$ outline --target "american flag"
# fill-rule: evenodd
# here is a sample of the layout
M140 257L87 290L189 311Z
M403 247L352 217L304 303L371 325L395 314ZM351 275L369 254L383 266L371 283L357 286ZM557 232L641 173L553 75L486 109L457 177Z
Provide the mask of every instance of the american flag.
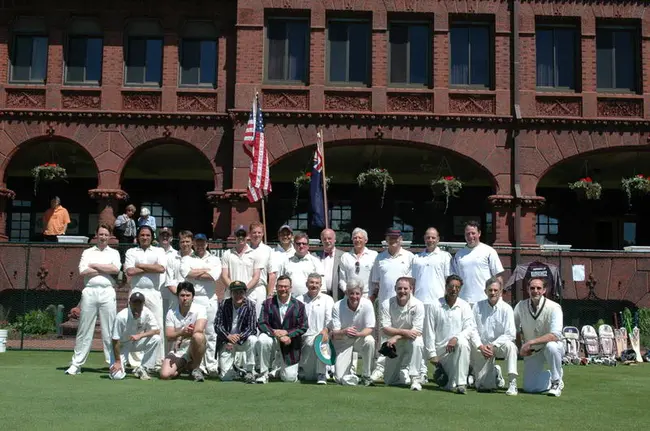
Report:
M250 159L248 190L247 194L250 202L257 202L272 191L269 170L269 161L265 143L263 117L261 108L259 106L259 98L257 94L253 102L252 108L245 132L243 146L244 151Z

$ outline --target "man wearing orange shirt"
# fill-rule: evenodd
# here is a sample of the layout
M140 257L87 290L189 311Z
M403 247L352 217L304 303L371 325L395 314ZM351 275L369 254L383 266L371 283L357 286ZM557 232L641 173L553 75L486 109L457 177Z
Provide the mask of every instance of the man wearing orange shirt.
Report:
M67 225L71 222L68 211L62 206L59 197L55 196L50 202L50 208L44 213L43 220L43 238L45 242L58 242L58 236L66 234Z

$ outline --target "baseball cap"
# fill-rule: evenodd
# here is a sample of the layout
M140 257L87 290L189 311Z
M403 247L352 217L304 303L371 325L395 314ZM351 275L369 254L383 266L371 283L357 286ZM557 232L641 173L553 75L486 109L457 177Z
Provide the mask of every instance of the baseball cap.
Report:
M289 232L293 233L293 230L289 225L285 224L286 225L282 225L278 230L278 233L285 229L291 231Z
M385 236L397 237L402 236L402 233L400 229L390 228L388 228L385 233Z
M229 287L230 291L240 290L244 290L244 292L247 288L246 284L244 282L240 281L234 281L230 283Z
M143 294L140 292L136 292L132 294L129 299L129 302L138 302L143 303L145 302L145 298Z
M161 227L159 234L161 235L166 234L173 235L172 230L170 227L163 227L162 229Z
M234 231L234 235L237 236L237 233L242 232L244 232L244 234L247 234L247 230L244 225L238 225Z
M205 234L201 233L198 233L194 235L194 240L202 240L207 241L207 236Z

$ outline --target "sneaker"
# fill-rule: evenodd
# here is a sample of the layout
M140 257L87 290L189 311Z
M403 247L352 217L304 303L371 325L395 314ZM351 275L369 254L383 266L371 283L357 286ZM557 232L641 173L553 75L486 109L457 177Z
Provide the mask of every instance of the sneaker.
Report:
M326 374L318 374L317 379L317 384L320 385L327 385L327 378Z
M361 377L359 384L364 386L366 387L375 386L375 384L373 380L369 377L367 376L363 376L365 377Z
M133 374L141 380L151 380L151 378L148 373L144 367L141 366L136 368L133 372Z
M416 391L421 391L422 389L421 382L420 384L420 379L416 377L412 377L410 388L411 390Z
M552 396L558 397L561 396L562 389L564 388L564 384L562 380L558 380L560 381L555 381L551 383L551 388L547 391L547 395Z
M505 386L505 380L503 377L502 371L500 366L496 365L495 367L497 376L496 378L497 382L497 388L501 389L506 387Z
M466 394L466 386L464 385L460 385L456 387L456 393L459 394Z
M266 373L259 376L255 379L255 383L258 384L267 384L268 382L268 373Z
M255 382L255 378L253 373L249 372L250 373L246 373L243 379L244 382L248 384L254 384Z
M510 380L508 388L506 392L506 395L511 396L516 396L518 393L517 384L516 379Z
M377 382L383 379L383 371L379 370L380 369L375 369L372 373L370 377L370 378L373 382Z
M77 375L81 374L81 372L80 368L74 365L70 365L70 366L65 372L65 374L70 375Z
M191 376L193 377L195 382L204 382L205 378L203 372L198 368L196 369L195 369L191 372Z

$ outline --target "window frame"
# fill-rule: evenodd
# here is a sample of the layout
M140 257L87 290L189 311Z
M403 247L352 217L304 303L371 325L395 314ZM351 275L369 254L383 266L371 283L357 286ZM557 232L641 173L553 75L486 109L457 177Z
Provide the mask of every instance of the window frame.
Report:
M137 87L146 88L162 88L163 84L164 57L165 43L163 30L159 22L152 20L135 20L128 23L124 30L123 47L123 86L131 88ZM135 40L145 40L145 59L146 57L146 41L151 40L159 40L161 43L161 52L159 78L159 82L146 82L146 76L147 66L145 60L143 82L128 82L128 72L129 68L128 63L132 42ZM153 24L157 26L156 35L151 34L147 31L138 28L139 25L143 27L148 24Z
M104 39L103 35L91 34L67 34L66 41L64 63L64 86L79 86L98 87L102 85L103 73L104 47ZM86 42L85 46L86 48L86 53L84 53L84 81L70 81L68 76L69 72L69 66L68 61L70 57L71 41L73 39L84 39ZM98 81L86 79L88 65L87 64L87 47L88 39L101 39L101 58L99 71L100 77Z
M559 240L560 230L560 218L556 216L552 216L548 214L542 213L537 213L535 221L535 232L536 242L539 244L554 244L558 243L547 240L549 236L553 236ZM550 233L551 226L554 226L556 229L556 233ZM546 233L541 233L540 229L543 225L546 229ZM547 218L545 222L541 222L540 219L543 217ZM539 242L541 237L545 242Z
M641 32L638 25L630 24L627 25L623 24L619 25L613 24L600 24L596 23L595 46L596 88L597 93L610 93L633 94L639 94L642 88L642 61L640 61L642 52L641 43ZM602 88L598 86L598 77L597 73L598 65L598 32L601 30L608 30L613 32L620 31L630 31L633 35L635 41L633 54L634 62L633 68L634 72L634 89L616 88ZM613 60L611 64L613 80L616 81L616 70L615 66L617 62L615 55L615 48L614 46Z
M265 47L264 52L264 64L263 79L265 84L276 85L293 85L308 86L310 82L311 30L311 23L309 17L274 16L265 17L264 38ZM291 21L304 21L307 25L307 30L305 34L305 43L306 51L304 69L304 80L281 79L269 79L269 73L270 45L268 36L269 28L269 23L274 21L284 22ZM285 31L285 55L284 62L285 72L288 72L288 55L286 55L288 51L288 39Z
M34 85L43 85L47 84L48 75L49 53L49 36L47 32L37 31L15 31L12 35L11 43L12 49L9 58L9 84ZM45 38L47 43L46 47L44 71L45 71L45 77L41 80L35 80L31 79L33 65L30 59L30 64L29 68L30 72L30 79L24 80L14 78L15 70L15 63L17 52L18 37L27 37L31 39L32 60L33 59L34 39L36 37L40 37Z
M218 85L219 53L219 48L218 39L204 38L187 38L183 37L180 41L179 52L179 62L178 66L179 70L178 75L178 88L193 88L212 89L216 89ZM201 83L201 68L199 64L199 82L196 84L183 83L182 79L183 77L182 70L185 47L185 42L198 42L199 44L202 42L215 42L215 66L214 81L211 83ZM201 59L199 56L199 62L200 64Z
M537 31L540 29L549 30L553 30L553 48L554 74L553 79L556 84L559 80L559 74L556 65L558 64L556 51L557 41L556 29L571 29L575 32L574 51L574 88L554 85L555 86L540 86L537 82L537 48L535 48L535 83L536 91L542 91L580 92L581 86L582 67L581 36L579 24L543 23L536 23L535 30L535 43L537 43Z
M9 241L12 242L30 242L34 231L34 219L35 219L31 200L25 200L17 199L12 202L12 209L9 214L9 219L7 224ZM13 225L15 221L22 223L25 222L29 223L29 227L25 229L22 228L14 229ZM23 234L25 231L27 234L26 239ZM17 215L20 220L15 220ZM29 220L23 220L26 216ZM17 231L18 236L14 236ZM18 205L15 203L21 203Z
M448 60L449 66L449 88L454 89L464 89L487 90L493 91L495 88L496 77L495 50L495 28L493 20L458 20L450 19L449 28L449 42L448 46L449 50L449 56ZM488 56L489 66L488 77L489 81L487 85L481 84L454 84L451 82L453 65L452 56L452 41L451 32L453 27L487 27L489 36L489 51ZM471 41L468 46L469 54L468 66L471 72ZM469 79L471 83L471 73L470 72Z
M337 242L347 244L352 243L351 238L351 229L342 229L340 225L348 224L352 225L353 221L354 208L352 200L337 200L329 202L328 215L329 224L331 229L334 230L337 236ZM349 211L350 215L349 219L344 219L342 215L340 218L334 218L333 215L334 211L338 211L342 214L346 211ZM333 228L335 220L339 224L338 229Z
M432 64L433 52L433 26L431 21L423 20L417 20L413 21L405 20L389 20L388 27L388 50L387 61L388 87L393 88L407 88L424 89L431 88L433 81L433 68ZM391 63L392 52L390 38L391 29L393 25L406 25L408 29L411 25L418 26L426 26L428 36L427 40L428 48L426 52L427 57L425 61L426 67L426 73L427 80L423 84L410 82L402 83L398 83L392 82L392 61ZM407 44L407 65L406 76L410 80L410 70L411 66L410 59L410 45L411 41L409 37Z
M372 88L372 34L373 30L372 25L372 20L365 18L343 18L331 17L326 20L325 38L326 50L325 77L326 86L339 87L357 87ZM368 37L367 35L368 49L366 55L366 69L365 73L367 82L349 81L332 81L330 75L331 46L329 39L329 35L330 27L332 22L341 23L363 23L368 25ZM346 77L349 77L349 28L346 46Z

